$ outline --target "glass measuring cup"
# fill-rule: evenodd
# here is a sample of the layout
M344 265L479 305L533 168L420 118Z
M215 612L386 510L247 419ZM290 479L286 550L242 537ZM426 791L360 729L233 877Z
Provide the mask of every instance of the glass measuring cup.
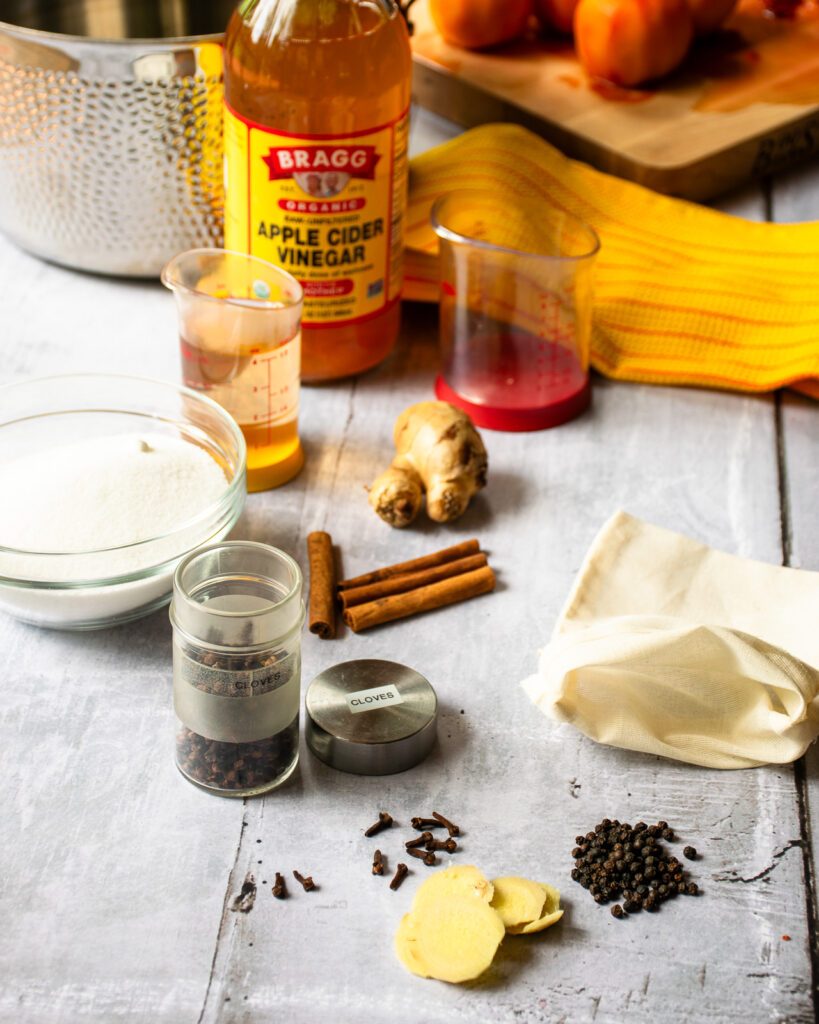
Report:
M298 433L301 339L302 287L289 273L256 257L219 249L196 249L178 255L165 266L160 279L174 293L178 307L183 381L188 387L205 392L230 413L239 424L247 444L247 478L249 491L261 491L283 484L300 472L304 459Z
M440 197L432 208L432 225L440 240L440 333L442 368L436 383L436 396L466 410L477 425L505 431L524 431L556 426L579 415L590 403L589 358L592 300L592 265L600 244L593 230L566 212L541 200L516 200L479 190L459 190Z

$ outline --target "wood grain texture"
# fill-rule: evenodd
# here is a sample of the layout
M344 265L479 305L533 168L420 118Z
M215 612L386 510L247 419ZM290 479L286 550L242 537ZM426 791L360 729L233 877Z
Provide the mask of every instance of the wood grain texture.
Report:
M819 404L790 393L781 398L780 417L780 442L781 488L784 498L783 539L788 565L819 572L819 530L816 525L819 506ZM819 751L814 744L799 766L797 778L802 819L802 834L805 841L804 870L810 884L808 899L812 913L813 983L819 986L819 936L817 928L819 917L819 834L816 824L819 819ZM773 219L780 222L795 222L819 219L819 164L806 164L775 180L771 189L771 211Z
M351 576L477 535L500 577L493 595L357 636L344 629L334 642L304 634L303 686L324 667L356 657L384 657L407 663L431 679L442 701L438 744L424 765L398 776L368 779L335 772L303 752L299 771L279 792L245 803L203 795L173 768L169 625L164 612L124 628L71 637L0 620L0 643L7 669L0 695L1 804L4 840L0 878L0 1022L14 1024L136 1021L151 1024L359 1023L530 1022L805 1024L814 1020L799 799L792 769L713 772L596 745L566 726L554 727L531 707L517 684L532 669L588 546L604 519L618 507L736 553L781 562L780 441L774 400L694 390L617 385L597 379L591 413L557 430L525 435L484 434L490 457L489 486L450 528L424 520L408 531L392 531L368 509L366 487L389 457L392 421L406 404L429 397L437 360L435 310L408 307L401 344L386 364L354 382L304 390L301 423L308 463L300 476L282 490L252 495L234 535L279 544L305 564L304 537L313 529L328 529L342 553L341 574ZM567 910L562 923L536 937L508 939L488 976L463 988L422 981L402 971L391 938L427 868L417 864L397 894L387 888L412 816L437 809L462 825L461 863L478 863L487 873L531 875L560 887ZM45 266L0 241L2 378L96 367L177 379L175 317L171 298L157 286L105 281ZM569 879L573 838L606 815L632 820L665 817L703 856L690 868L704 894L619 922ZM793 536L810 533L816 441L789 435L789 417L783 415ZM255 906L247 915L229 910L248 873L259 885ZM383 808L399 825L367 841L362 833ZM426 118L413 130L416 146L451 129ZM276 901L269 891L277 870L288 876L289 900ZM306 894L291 880L292 868L313 876L318 890ZM376 844L387 857L385 876L372 876L370 866ZM736 199L737 213L763 209L758 195Z
M290 1020L365 1020L375 1004L384 1020L479 1021L489 1019L622 1021L627 1011L636 1020L812 1020L806 971L806 929L790 902L802 883L795 795L790 771L705 772L596 746L568 729L554 729L527 704L516 684L533 665L586 548L605 515L618 505L738 552L779 560L779 528L772 401L680 390L631 388L598 383L593 414L556 432L520 437L487 433L492 468L489 487L454 529L432 525L399 534L365 512L365 486L373 472L373 450L402 402L424 398L435 365L435 348L421 322L390 364L359 381L334 481L323 497L349 574L460 538L480 535L504 584L494 596L465 609L447 609L417 624L394 624L368 636L344 636L337 653L315 643L305 645L306 675L343 657L388 657L411 664L433 681L443 702L439 747L425 764L407 775L372 780L345 776L305 758L297 784L251 807L233 887L262 859L265 873L297 865L313 874L321 891L280 904L262 897L251 916L226 914L204 1021L237 1021L274 1005ZM404 826L377 838L392 868L410 816L435 807L456 818L464 830L461 858L495 874L510 872L546 878L563 889L569 909L563 924L532 945L510 940L488 978L463 990L422 983L395 968L391 937L425 869L417 867L397 895L368 872L373 844L361 832L382 807ZM608 813L630 819L663 815L705 854L694 870L708 895L671 906L663 915L619 923L567 879L572 839Z
M819 535L817 531L817 510L819 506L819 404L791 393L782 397L780 411L781 448L781 487L784 498L783 541L787 563L797 568L819 571ZM813 959L812 970L815 998L819 998L819 932L816 925L819 920L819 834L815 825L819 818L819 751L815 743L797 766L796 776L803 843L803 871L807 882L806 901L810 918ZM814 178L819 184L819 174Z

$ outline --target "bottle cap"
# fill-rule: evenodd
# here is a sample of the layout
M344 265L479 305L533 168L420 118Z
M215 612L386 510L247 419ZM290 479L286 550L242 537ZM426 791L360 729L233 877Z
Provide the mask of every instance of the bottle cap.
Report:
M308 747L318 758L336 769L361 775L384 775L405 771L424 759L434 744L437 724L437 697L431 684L421 675L409 667L387 660L359 659L338 664L322 672L311 682L306 695L306 738Z

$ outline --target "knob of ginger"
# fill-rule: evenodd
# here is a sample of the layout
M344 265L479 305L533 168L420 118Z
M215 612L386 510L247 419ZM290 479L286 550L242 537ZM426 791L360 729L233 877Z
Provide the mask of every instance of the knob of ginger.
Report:
M396 455L391 465L372 485L369 492L370 505L384 521L395 527L406 527L417 517L425 493L427 514L437 522L453 521L463 514L474 494L486 485L488 458L482 439L467 414L447 402L431 401L414 404L399 415L394 428Z

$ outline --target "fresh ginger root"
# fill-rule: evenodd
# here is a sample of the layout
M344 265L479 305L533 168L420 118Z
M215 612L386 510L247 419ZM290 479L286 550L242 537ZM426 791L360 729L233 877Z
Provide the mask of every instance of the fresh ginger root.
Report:
M369 503L384 521L395 527L406 527L417 517L425 493L428 517L438 522L452 522L464 513L472 496L486 485L488 458L482 440L468 415L451 404L439 400L412 405L399 415L394 428L396 455L390 467L370 486Z
M417 890L410 912L402 918L395 939L395 950L400 961L412 974L453 983L461 983L478 977L490 966L505 934L529 934L543 930L557 922L562 916L559 891L546 884L515 876L498 878L491 882L473 865L456 865L429 876Z

